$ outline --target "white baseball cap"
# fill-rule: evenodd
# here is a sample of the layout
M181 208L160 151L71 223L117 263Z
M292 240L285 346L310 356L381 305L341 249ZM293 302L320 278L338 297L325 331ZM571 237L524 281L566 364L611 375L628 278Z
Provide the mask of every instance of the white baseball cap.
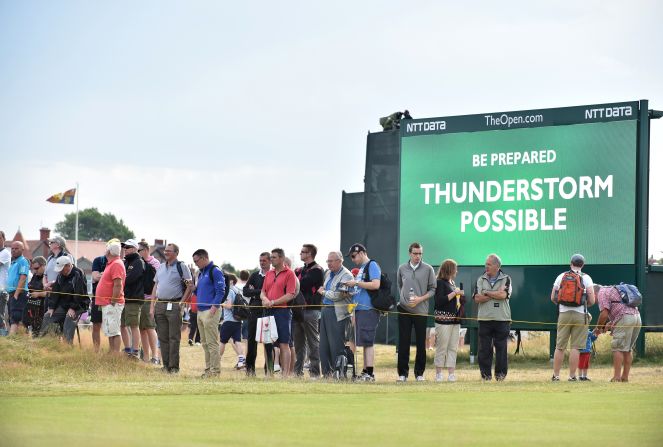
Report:
M123 247L127 247L138 248L138 244L135 239L129 239L120 245Z
M64 255L57 258L56 263L54 268L55 272L61 272L64 268L66 265L70 265L74 263L73 262L71 258L68 255Z

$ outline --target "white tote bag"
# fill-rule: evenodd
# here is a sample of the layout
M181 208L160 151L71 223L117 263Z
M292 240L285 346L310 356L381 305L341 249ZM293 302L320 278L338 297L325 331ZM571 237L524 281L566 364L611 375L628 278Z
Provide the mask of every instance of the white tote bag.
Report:
M257 327L255 341L259 343L270 344L276 342L278 339L278 332L274 316L268 316L266 317L262 317L257 319Z

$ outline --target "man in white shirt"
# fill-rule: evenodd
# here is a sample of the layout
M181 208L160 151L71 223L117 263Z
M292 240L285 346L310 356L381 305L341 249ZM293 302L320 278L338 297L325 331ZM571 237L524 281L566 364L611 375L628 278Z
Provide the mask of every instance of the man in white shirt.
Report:
M5 333L6 329L6 323L5 325L6 318L5 313L8 300L8 295L6 291L6 286L8 275L8 271L11 261L10 249L5 248L5 243L6 239L3 231L0 231L0 333Z
M570 270L559 275L555 281L551 293L551 301L559 307L559 314L557 326L557 332L556 347L554 356L552 381L559 381L559 374L564 359L565 351L570 341L569 368L569 381L576 381L576 370L578 365L580 349L585 348L588 330L588 321L586 317L587 307L594 305L595 301L592 278L581 271L586 262L582 254L574 254L571 259ZM571 301L573 290L578 299ZM579 288L574 284L579 279L581 284Z

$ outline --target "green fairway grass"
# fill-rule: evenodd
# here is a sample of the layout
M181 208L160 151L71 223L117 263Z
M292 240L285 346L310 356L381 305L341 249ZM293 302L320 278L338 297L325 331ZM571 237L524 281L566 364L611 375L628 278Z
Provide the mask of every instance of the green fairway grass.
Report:
M73 445L82 440L92 446L115 445L265 445L310 445L418 445L435 442L454 445L538 445L660 446L663 433L661 424L663 393L640 390L614 392L604 387L596 392L578 391L565 383L555 392L540 392L530 386L505 387L499 392L484 392L480 388L453 390L448 387L429 387L425 390L373 393L364 393L355 389L339 394L288 392L288 384L278 383L274 392L239 394L199 394L189 395L14 397L4 400L3 436L8 445ZM206 384L196 383L191 386L200 390ZM620 414L629 420L619 425Z
M212 380L198 379L203 364L201 347L182 346L182 375L164 375L155 368L126 358L92 353L84 333L83 348L66 346L52 339L41 340L13 337L0 339L0 446L217 446L256 445L413 446L439 444L455 446L505 445L663 446L663 367L657 361L641 360L635 363L630 383L609 383L610 365L600 361L589 371L594 380L589 383L550 382L550 367L544 348L548 340L534 340L526 347L529 357L513 358L506 382L480 382L477 367L459 360L458 383L435 383L433 365L426 370L427 382L396 384L394 347L378 346L376 384L338 383L308 379L248 378L232 369L233 356L224 356L221 378Z

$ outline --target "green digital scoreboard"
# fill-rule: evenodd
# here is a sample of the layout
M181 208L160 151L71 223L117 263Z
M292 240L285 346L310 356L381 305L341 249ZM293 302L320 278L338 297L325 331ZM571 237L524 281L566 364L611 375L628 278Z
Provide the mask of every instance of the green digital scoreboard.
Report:
M636 165L638 137L638 101L563 108L411 120L401 121L399 260L407 259L408 245L416 240L425 246L427 261L435 265L447 258L453 258L462 266L482 266L488 253L497 253L509 266L566 265L572 253L582 253L589 264L635 265L636 203Z

